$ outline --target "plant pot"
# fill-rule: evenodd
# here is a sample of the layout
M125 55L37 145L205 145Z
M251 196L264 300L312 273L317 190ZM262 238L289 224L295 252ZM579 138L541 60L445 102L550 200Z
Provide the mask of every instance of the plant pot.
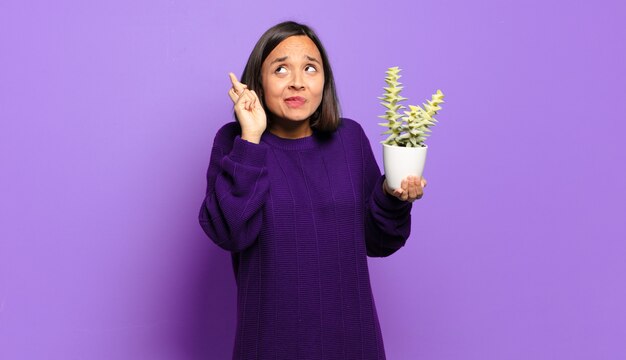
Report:
M402 147L383 144L383 154L384 170L388 186L392 189L400 188L403 179L410 175L422 176L426 158L427 151L427 147Z

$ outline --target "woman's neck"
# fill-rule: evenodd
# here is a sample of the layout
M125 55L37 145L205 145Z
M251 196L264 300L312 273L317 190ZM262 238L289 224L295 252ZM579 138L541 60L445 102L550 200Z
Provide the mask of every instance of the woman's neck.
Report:
M311 136L313 132L310 126L309 119L301 121L296 121L274 118L273 118L269 127L269 131L273 134L279 137L289 139L297 139L306 137Z

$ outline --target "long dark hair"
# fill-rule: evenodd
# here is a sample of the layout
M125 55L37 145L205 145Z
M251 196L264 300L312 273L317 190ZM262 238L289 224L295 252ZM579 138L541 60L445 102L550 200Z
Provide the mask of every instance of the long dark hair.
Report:
M308 26L291 21L288 21L277 24L266 31L260 38L256 44L249 57L241 78L241 82L247 85L248 89L256 91L267 113L267 107L265 103L261 75L262 64L276 46L288 37L295 36L306 36L313 41L320 53L322 59L324 74L324 86L322 100L320 105L310 118L310 126L314 129L324 132L332 132L336 130L339 125L340 119L340 111L339 102L337 98L334 79L331 67L325 50L320 40L313 30Z

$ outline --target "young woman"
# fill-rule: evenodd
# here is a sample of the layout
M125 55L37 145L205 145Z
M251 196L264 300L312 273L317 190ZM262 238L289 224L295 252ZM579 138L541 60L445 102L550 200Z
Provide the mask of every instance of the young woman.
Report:
M326 52L315 33L308 26L286 21L271 28L259 39L250 56L240 82L230 73L232 85L228 93L233 102L237 122L228 123L219 130L215 138L207 175L207 191L199 216L200 223L207 234L217 245L231 252L237 285L238 313L233 359L385 359L385 354L368 273L367 256L388 256L403 246L409 235L411 202L421 197L426 180L416 177L406 178L399 189L389 189L377 165L368 141L362 129L355 121L340 117L333 76Z

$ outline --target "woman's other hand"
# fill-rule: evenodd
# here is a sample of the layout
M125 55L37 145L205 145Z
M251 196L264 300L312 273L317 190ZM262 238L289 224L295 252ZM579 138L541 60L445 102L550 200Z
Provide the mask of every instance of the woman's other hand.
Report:
M247 85L240 83L237 78L233 73L229 73L229 75L232 85L228 92L229 96L234 104L234 110L242 129L242 133L241 138L247 141L259 144L262 135L267 126L266 115L261 103L256 93L252 90L247 89Z
M383 189L385 193L395 197L403 201L407 201L412 202L419 199L423 196L423 191L427 184L427 180L419 176L409 176L401 181L401 187L397 189L390 189L387 184L386 179L383 185Z

